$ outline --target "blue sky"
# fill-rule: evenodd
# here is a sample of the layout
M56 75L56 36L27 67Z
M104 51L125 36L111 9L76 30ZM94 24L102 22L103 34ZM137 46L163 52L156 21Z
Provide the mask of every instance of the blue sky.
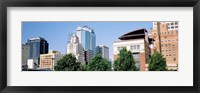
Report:
M78 26L80 26L82 27L86 25L91 28L94 29L95 35L96 33L96 45L105 45L109 47L109 57L112 61L113 59L113 49L112 44L113 46L114 41L118 40L118 37L130 31L142 28L146 28L148 32L152 26L152 22L23 22L22 29L22 42L23 44L27 42L28 38L34 37L38 37L39 36L44 38L48 41L49 45L49 50L55 50L59 51L63 54L66 53L66 47L68 39L68 33L75 33Z

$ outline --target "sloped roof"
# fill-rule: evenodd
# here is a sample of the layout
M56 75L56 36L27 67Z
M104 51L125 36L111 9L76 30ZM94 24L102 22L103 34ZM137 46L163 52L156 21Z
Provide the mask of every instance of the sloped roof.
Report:
M145 34L145 32L146 32L148 31L144 28L140 29L138 29L127 33L119 37L120 40L127 40L131 39L144 38Z

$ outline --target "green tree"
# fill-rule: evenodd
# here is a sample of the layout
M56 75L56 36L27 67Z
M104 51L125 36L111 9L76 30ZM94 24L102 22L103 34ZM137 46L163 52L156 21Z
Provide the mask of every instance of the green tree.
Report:
M97 54L95 56L90 59L87 66L87 70L90 71L111 71L111 62L110 62L106 59L101 57L101 55Z
M155 52L150 58L148 68L149 71L166 71L167 70L166 67L167 67L166 63L166 59L162 57L164 56L163 55L157 52Z
M118 55L118 58L115 60L114 65L114 70L117 71L134 71L138 70L135 65L134 57L133 56L130 50L129 52L126 48L122 48L124 49L121 49Z
M67 54L65 55L59 60L58 61L56 66L54 66L54 70L57 71L78 71L82 70L82 67L80 62L77 62L77 60L75 56L76 55L74 55L70 53L71 54Z

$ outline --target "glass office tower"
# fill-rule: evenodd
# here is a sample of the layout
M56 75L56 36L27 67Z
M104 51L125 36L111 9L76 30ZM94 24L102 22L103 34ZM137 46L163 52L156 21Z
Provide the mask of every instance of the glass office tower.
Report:
M87 26L82 26L84 27L79 27L77 28L77 32L76 33L79 38L80 45L81 43L85 51L90 50L94 51L93 52L93 54L95 54L96 40L96 36L93 29L92 29Z
M47 54L49 49L49 45L47 41L43 38L39 37L35 37L37 38L29 38L26 44L28 45L30 50L29 51L29 59L39 59L41 53L42 54Z

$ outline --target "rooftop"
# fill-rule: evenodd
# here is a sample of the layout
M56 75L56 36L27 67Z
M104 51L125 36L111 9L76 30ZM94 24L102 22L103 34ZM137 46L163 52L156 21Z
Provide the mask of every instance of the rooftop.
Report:
M40 37L35 37L27 39L31 41L34 40L45 40L46 41L44 38Z
M94 34L94 30L91 28L87 26L79 27L81 26L77 27L77 29L75 30L80 31L88 31Z
M145 32L146 32L148 31L144 28L140 29L139 29L132 31L131 31L119 37L120 40L128 40L133 39L144 38L145 36Z

